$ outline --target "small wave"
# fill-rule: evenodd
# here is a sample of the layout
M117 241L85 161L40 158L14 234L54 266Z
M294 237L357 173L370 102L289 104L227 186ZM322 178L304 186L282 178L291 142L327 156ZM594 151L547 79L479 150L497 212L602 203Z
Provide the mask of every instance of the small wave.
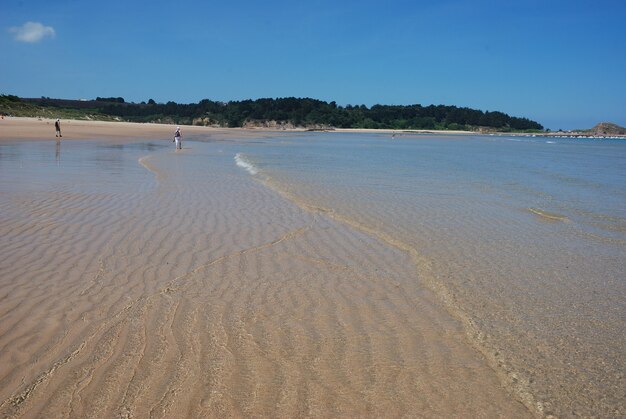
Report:
M557 142L553 141L546 141L546 144L554 144Z
M243 168L247 171L252 175L256 175L258 172L257 168L244 157L241 153L237 153L234 158L235 161L238 166Z
M534 214L543 218L554 221L561 221L565 222L569 220L566 216L559 214L546 211L541 209L535 208L528 208L528 212L529 211Z

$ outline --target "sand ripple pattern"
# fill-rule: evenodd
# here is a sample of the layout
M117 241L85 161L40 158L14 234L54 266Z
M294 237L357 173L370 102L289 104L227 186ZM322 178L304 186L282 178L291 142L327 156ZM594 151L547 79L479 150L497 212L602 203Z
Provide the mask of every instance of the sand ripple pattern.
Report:
M290 203L234 165L232 156L216 152L214 144L199 144L179 153L159 152L142 159L141 164L154 172L154 186L79 194L62 187L33 193L2 195L0 231L0 417L276 417L526 417L530 413L504 389L483 358L466 344L463 329L419 282L411 255L317 212L308 212Z

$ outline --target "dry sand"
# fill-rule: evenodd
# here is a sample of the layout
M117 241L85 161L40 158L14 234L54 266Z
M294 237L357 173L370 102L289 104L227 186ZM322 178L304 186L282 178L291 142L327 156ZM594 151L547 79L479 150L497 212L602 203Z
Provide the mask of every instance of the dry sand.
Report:
M133 139L172 139L176 126L171 124L145 124L122 122L89 121L83 120L61 120L62 140L91 139L121 140L126 141ZM0 141L27 140L42 140L55 139L55 119L4 117L0 122ZM219 138L247 138L257 136L270 135L276 131L259 129L218 128L194 126L182 126L183 137L206 136L219 136Z
M86 182L95 187L79 192L64 187L28 193L0 188L0 417L15 417L529 417L531 413L503 387L496 373L466 341L461 324L447 313L436 298L421 285L410 255L320 213L304 210L254 180L219 151L219 143L203 143L177 153L169 149L141 159L147 178L121 189L103 190L97 173L84 172ZM64 139L97 139L120 142L144 138L169 139L173 126L71 121L63 125ZM0 140L55 139L52 121L5 119L0 122ZM184 131L213 138L251 136L253 132L184 127Z

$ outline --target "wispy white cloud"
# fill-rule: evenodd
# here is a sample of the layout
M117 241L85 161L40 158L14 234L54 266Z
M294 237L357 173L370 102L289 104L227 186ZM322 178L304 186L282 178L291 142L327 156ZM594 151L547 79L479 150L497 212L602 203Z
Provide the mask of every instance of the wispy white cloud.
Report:
M31 22L29 21L18 27L11 27L8 31L14 34L14 39L21 42L34 43L38 42L47 37L55 37L55 32L54 28L42 24L37 22Z

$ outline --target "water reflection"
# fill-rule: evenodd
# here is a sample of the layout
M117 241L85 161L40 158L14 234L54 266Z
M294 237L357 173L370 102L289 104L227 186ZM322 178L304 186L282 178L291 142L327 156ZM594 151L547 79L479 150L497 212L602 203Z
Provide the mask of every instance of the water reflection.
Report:
M57 166L60 166L61 156L61 141L59 140L56 141L55 156Z

